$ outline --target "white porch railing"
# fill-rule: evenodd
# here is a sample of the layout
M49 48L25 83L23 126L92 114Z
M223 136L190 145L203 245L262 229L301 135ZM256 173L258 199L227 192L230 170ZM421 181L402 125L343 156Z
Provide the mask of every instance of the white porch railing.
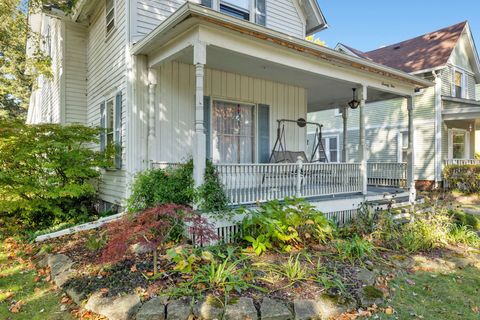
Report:
M354 163L311 163L307 164L297 163L283 163L281 164L219 164L215 165L226 194L232 204L245 204L261 202L295 196L300 197L310 197L361 192L362 188L360 164Z
M407 163L390 163L368 162L367 165L367 184L373 186L396 187L401 188L406 187L407 183Z
M165 169L169 168L174 169L183 164L179 162L150 162L150 168L153 169Z
M450 160L445 160L444 163L446 165L480 165L480 160L476 159L452 159Z

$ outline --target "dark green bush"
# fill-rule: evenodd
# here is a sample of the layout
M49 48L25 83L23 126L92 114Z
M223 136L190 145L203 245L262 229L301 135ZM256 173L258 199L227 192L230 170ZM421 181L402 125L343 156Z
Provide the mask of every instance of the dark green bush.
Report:
M464 211L458 210L454 210L456 211L451 211L452 216L456 225L460 227L466 226L476 231L480 230L480 217L476 216L472 214L465 213Z
M206 163L205 182L199 189L194 188L193 171L193 161L189 160L185 164L165 169L153 169L140 173L136 178L133 185L131 197L128 200L128 207L129 211L135 212L156 206L171 203L183 205L192 205L197 202L201 210L210 212L226 210L228 202L211 161Z
M478 193L480 190L480 165L448 165L443 169L444 182L447 188L451 190L457 190L467 194Z
M32 125L27 125L17 122L0 122L0 220L7 221L16 220L24 231L42 229L66 222L82 222L88 219L94 213L93 204L97 194L95 185L100 175L98 168L107 165L108 160L106 155L88 147L93 143L97 143L100 130L79 125L63 126L54 124Z

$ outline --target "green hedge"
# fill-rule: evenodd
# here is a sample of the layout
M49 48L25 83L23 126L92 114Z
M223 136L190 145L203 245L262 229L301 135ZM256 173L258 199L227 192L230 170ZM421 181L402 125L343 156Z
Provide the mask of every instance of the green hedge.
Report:
M228 209L228 201L213 165L210 161L207 161L204 184L198 188L195 188L193 177L193 160L189 159L186 163L164 169L154 169L143 172L136 176L135 180L132 187L132 194L127 203L128 210L132 212L136 212L164 204L192 205L196 203L201 211L210 212L220 212Z
M447 165L444 169L443 173L445 186L448 189L454 190L458 190L464 193L469 194L476 193L480 191L480 165Z

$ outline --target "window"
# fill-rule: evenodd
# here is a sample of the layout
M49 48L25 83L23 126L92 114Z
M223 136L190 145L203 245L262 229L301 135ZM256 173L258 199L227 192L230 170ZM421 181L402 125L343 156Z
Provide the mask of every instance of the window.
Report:
M115 27L115 0L106 0L106 30L107 36Z
M213 146L212 151L213 161L217 163L254 163L255 133L255 118L254 114L255 110L255 105L218 101L214 101L212 111L212 124Z
M109 146L113 145L115 142L114 128L115 128L114 106L114 99L112 98L106 102L106 127L105 125L106 133L106 145Z
M398 161L401 162L407 162L408 160L408 144L409 140L408 131L401 131L399 137L399 157Z
M250 1L248 0L229 0L227 1L220 1L220 12L224 13L237 18L245 20L250 20Z
M455 71L454 76L454 81L455 97L460 98L464 97L463 96L463 73L458 71Z
M452 142L452 153L453 159L464 159L465 157L465 145L466 147L465 138L465 132L459 131L453 131Z
M112 152L112 164L111 168L122 169L122 117L122 95L120 91L114 96L107 99L100 104L100 127L104 129L100 136L100 150L103 151Z
M331 137L326 137L322 138L322 143L325 149L325 153L328 159L328 162L339 162L339 140L338 136L329 136Z
M256 0L255 5L255 22L260 25L266 26L266 0Z
M341 107L338 107L340 108L336 108L335 111L335 116L342 116L343 114L343 109L345 108Z

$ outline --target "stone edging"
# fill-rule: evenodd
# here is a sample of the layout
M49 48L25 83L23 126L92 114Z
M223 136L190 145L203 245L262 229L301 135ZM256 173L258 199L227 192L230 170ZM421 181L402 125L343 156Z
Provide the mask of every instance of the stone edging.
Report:
M221 302L209 301L198 301L194 304L191 298L186 298L169 301L161 297L155 297L142 304L139 296L135 294L130 294L112 297L104 297L101 292L95 293L88 297L80 290L73 288L63 288L67 281L75 276L74 261L64 254L46 255L37 264L41 267L50 267L52 281L60 288L64 290L76 304L88 310L103 316L111 320L128 320L132 319L141 320L186 320L194 318L204 320L291 320L328 319L354 308L356 305L339 305L327 298L319 298L315 300L297 299L293 300L293 307L289 307L283 302L265 297L259 304L259 309L254 303L253 299L245 297L234 299L225 306Z

